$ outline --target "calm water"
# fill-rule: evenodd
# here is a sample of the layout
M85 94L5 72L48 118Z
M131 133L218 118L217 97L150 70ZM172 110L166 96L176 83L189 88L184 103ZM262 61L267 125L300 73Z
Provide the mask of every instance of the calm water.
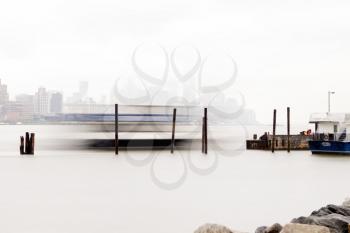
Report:
M82 232L86 233L115 232L132 233L139 232L168 233L193 232L198 226L207 222L220 223L241 231L253 232L257 226L271 224L275 222L286 223L296 216L305 215L327 203L341 203L350 193L349 181L350 177L350 157L338 156L315 156L308 152L276 153L253 151L227 151L244 144L245 133L238 127L227 128L223 137L218 140L217 145L225 149L216 153L211 150L206 157L197 152L176 151L173 156L167 151L153 153L148 151L140 152L121 152L119 156L114 156L111 151L51 150L43 145L46 140L54 135L66 138L78 132L55 126L0 126L2 134L0 138L0 182L1 186L0 199L0 232L46 232ZM18 155L18 136L28 129L37 132L37 153L35 157ZM250 136L255 132L253 127L249 127ZM219 129L216 138L224 132ZM214 164L213 169L205 170ZM178 182L177 186L168 184ZM213 129L212 136L216 134Z

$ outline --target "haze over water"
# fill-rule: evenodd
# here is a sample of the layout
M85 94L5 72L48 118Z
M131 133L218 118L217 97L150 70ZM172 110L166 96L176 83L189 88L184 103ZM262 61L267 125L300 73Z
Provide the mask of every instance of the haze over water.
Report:
M129 233L149 231L156 233L165 233L192 232L200 225L208 222L224 224L234 229L252 233L258 226L271 224L275 222L286 223L295 217L305 215L329 203L341 203L350 192L347 182L350 176L349 161L350 157L340 156L316 156L307 151L293 152L289 154L285 152L242 151L231 156L218 154L218 163L214 171L208 175L199 175L193 167L200 169L208 167L213 163L215 155L210 149L207 156L202 155L199 148L188 154L183 151L176 151L172 156L168 150L152 154L156 162L136 166L135 162L145 158L153 152L147 151L131 152L121 151L119 156L115 156L112 151L69 150L63 151L40 150L40 140L47 136L39 135L50 135L55 132L56 126L1 126L2 131L6 136L0 138L1 151L0 162L0 182L2 186L0 194L0 206L1 232L120 232ZM18 151L17 138L29 128L35 132L41 132L37 136L38 147L35 156L19 156ZM183 184L172 190L160 187L155 183L151 171L163 182L174 182L187 171ZM229 130L227 137L232 141L244 139L245 135L234 135L240 132L237 126ZM250 136L255 133L256 127L248 127Z

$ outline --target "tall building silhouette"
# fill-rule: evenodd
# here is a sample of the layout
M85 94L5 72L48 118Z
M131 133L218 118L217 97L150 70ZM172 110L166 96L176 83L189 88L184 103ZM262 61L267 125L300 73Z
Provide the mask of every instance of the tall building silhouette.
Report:
M34 96L34 113L38 115L48 114L49 112L49 95L45 88L41 87L40 87Z
M13 105L17 105L18 109L19 107L20 118L19 120L23 122L29 122L33 120L34 112L34 97L33 95L25 94L21 94L16 96L16 100L14 104L13 102Z
M50 113L62 113L63 109L63 96L62 94L58 92L53 92L55 93L51 93L50 98Z
M4 105L4 104L8 103L9 99L9 95L7 89L7 85L1 83L1 78L0 81L0 105Z

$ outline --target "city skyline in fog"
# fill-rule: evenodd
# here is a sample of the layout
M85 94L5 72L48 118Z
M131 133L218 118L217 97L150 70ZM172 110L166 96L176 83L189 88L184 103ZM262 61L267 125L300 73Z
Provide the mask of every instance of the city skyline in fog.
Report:
M113 94L113 86L118 78L127 83L129 79L136 80L136 84L129 85L124 92L138 95L138 77L133 68L131 58L135 48L143 44L154 44L163 46L169 57L177 46L189 45L199 49L202 58L218 55L217 62L210 63L211 69L203 75L209 80L221 81L227 78L226 64L221 55L228 54L236 61L238 70L237 80L230 90L226 90L226 96L237 91L243 94L247 108L253 109L261 122L270 123L273 109L277 108L279 114L284 114L286 107L290 106L292 110L292 121L306 123L311 112L327 112L327 92L331 90L337 92L332 97L332 110L336 112L350 112L346 100L350 98L346 85L338 85L349 77L350 72L347 66L350 59L349 31L347 23L350 19L348 12L349 2L340 0L334 1L304 1L299 0L287 2L272 0L265 2L255 0L241 1L166 1L154 0L145 2L136 0L120 3L108 0L98 1L45 1L37 0L29 2L20 0L0 3L0 78L9 86L9 94L34 93L38 87L43 86L50 90L62 91L68 96L74 93L80 80L87 80L90 84L90 96L97 100L104 95L109 100ZM149 49L141 53L142 66L157 77L161 76L164 65L164 61L158 50ZM163 88L170 97L183 94L182 85L170 69L169 80ZM185 71L191 68L191 50L186 50L178 55L179 69Z

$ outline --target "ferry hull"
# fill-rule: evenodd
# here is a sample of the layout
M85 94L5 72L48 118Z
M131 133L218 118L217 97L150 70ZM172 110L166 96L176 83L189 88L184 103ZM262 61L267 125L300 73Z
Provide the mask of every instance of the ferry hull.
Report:
M308 142L310 151L314 154L349 154L350 156L350 142L332 141L319 141L313 140Z

